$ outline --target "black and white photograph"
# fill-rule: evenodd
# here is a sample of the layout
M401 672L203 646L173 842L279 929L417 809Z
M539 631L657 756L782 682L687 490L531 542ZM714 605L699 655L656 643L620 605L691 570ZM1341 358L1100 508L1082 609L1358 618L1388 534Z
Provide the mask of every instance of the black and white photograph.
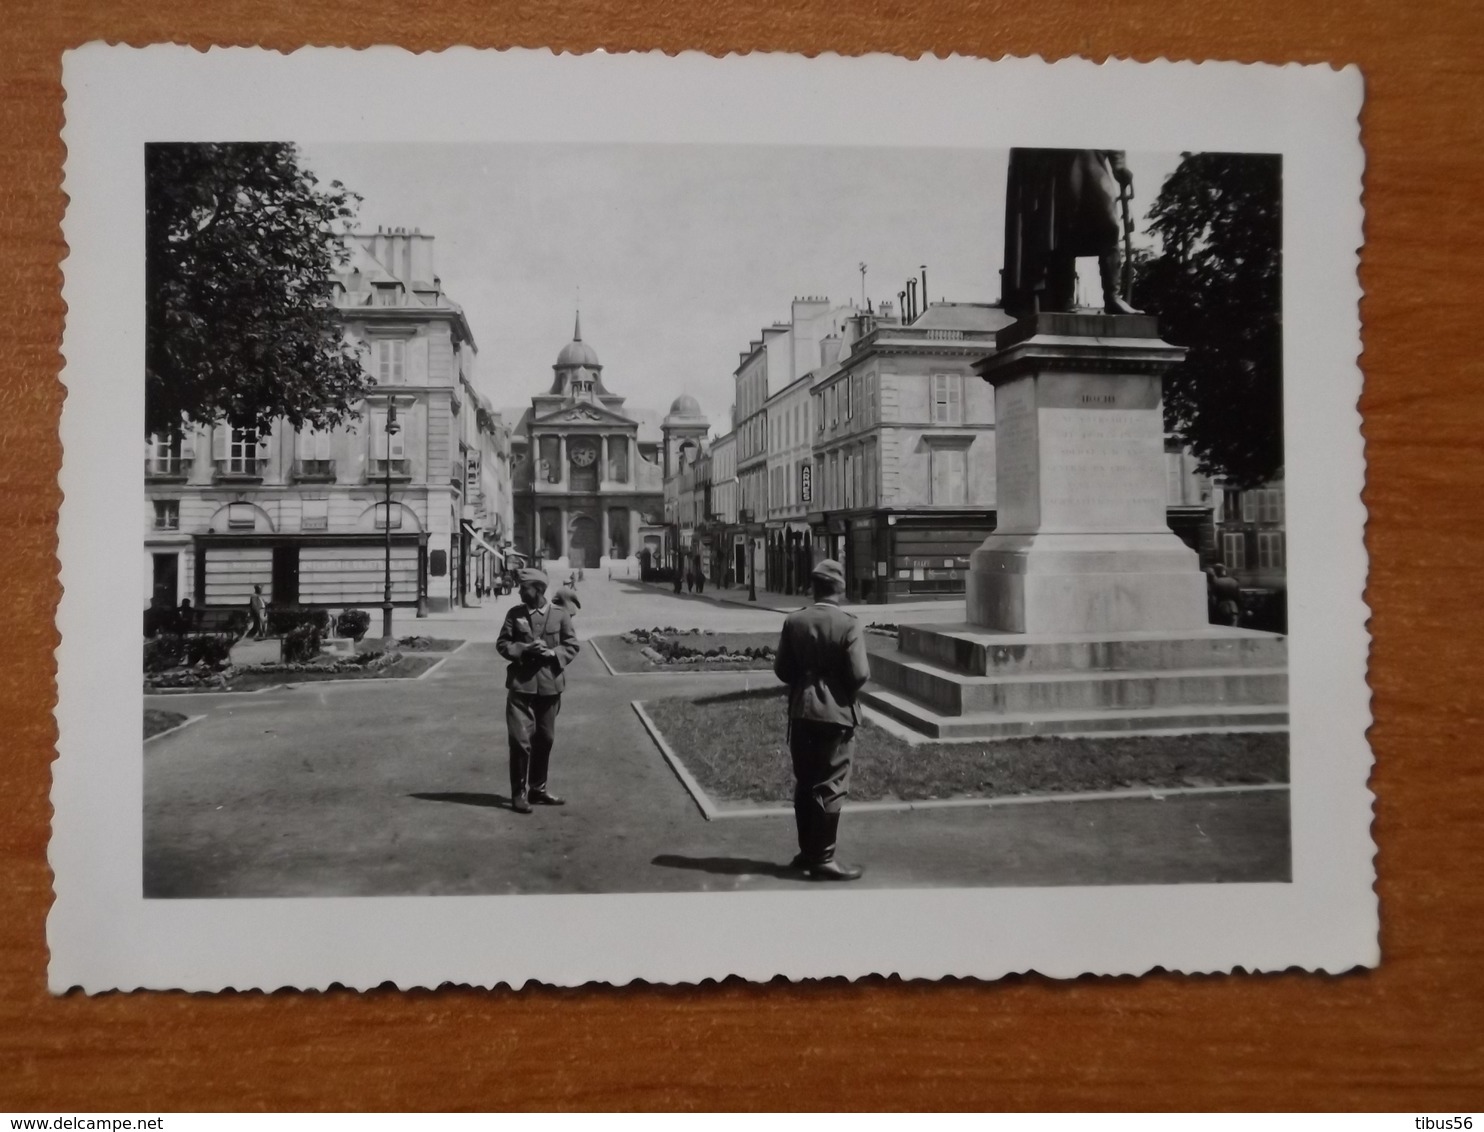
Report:
M126 291L78 293L85 264L69 265L69 340L127 323L114 349L68 351L69 412L144 448L143 474L113 475L73 433L64 468L63 600L108 609L85 661L62 646L57 942L72 984L201 986L645 977L920 972L1199 970L1307 963L1295 936L1361 961L1375 945L1365 784L1364 608L1360 453L1343 286L1327 338L1309 293L1355 272L1353 260L1312 250L1331 211L1337 248L1359 232L1358 145L1340 130L1329 139L1348 164L1320 201L1315 156L1260 116L1245 129L1130 129L1113 97L1075 130L1077 91L1148 71L1074 72L1043 113L998 111L988 88L1059 91L1057 67L933 61L872 71L873 61L713 60L704 75L656 59L557 59L489 55L488 82L524 84L523 123L449 139L328 105L299 123L278 108L313 78L312 53L216 60L223 83L204 109L162 109L134 134L97 141L131 186L106 208L132 226L107 259ZM834 83L824 102L870 88L882 120L844 135L807 120L785 136L687 120L665 135L650 116L692 84L746 87L774 69L780 105L792 81ZM240 942L242 976L222 949L172 968L157 954L104 958L103 908L68 898L95 881L186 950L181 915ZM960 126L914 136L912 107L880 107L889 92L938 78L948 91L986 83L986 99L944 110L995 119L974 145ZM1299 109L1301 77L1159 72L1211 104L1238 78ZM392 53L361 61L412 109L439 62ZM68 747L83 667L111 692L90 714L112 749ZM69 810L65 790L96 759L113 763L122 789ZM242 118L227 93L262 65L286 87ZM82 862L109 838L61 828L98 813L128 849L92 873ZM572 107L601 91L643 128L600 128ZM74 59L116 84L152 53L122 51ZM1313 80L1341 121L1359 90L1327 71ZM107 511L107 530L69 544L67 508ZM85 598L66 572L83 558L107 591ZM87 135L69 160L69 194L90 171ZM821 938L792 944L770 925L814 923ZM1247 947L1198 910L1246 920ZM214 68L164 53L190 85ZM1355 885L1318 883L1325 853ZM64 932L91 919L94 934L69 949ZM565 97L541 103L535 74Z

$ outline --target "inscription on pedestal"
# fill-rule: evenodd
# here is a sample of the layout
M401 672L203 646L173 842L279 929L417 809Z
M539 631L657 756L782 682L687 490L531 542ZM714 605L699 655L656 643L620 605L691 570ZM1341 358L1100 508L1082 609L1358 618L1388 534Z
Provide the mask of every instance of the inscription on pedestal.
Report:
M998 528L1002 531L1033 531L1040 520L1036 406L1033 379L1026 378L999 387L996 392L996 495L998 514Z
M1039 416L1041 475L1041 529L1093 532L1165 530L1162 431L1157 409L1041 409Z

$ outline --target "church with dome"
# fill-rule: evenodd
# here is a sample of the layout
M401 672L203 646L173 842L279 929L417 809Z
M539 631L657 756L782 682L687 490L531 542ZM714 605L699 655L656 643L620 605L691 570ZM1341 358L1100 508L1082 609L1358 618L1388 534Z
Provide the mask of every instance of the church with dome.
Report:
M664 480L680 463L686 449L700 450L710 427L694 397L677 397L666 415L626 407L625 398L607 389L597 352L582 337L579 314L571 340L558 354L549 391L532 398L529 406L506 411L506 420L518 420L511 434L515 550L550 566L595 568L624 564L635 570L639 554L647 549L653 561L664 546Z

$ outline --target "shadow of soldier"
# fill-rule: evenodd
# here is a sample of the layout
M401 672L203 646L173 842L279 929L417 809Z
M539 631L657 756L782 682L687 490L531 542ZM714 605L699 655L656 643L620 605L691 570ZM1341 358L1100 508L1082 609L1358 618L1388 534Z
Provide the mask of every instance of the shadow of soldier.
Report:
M661 854L652 859L652 864L662 867L699 871L728 876L764 875L782 879L807 880L805 874L784 864L747 858L721 857L688 857L672 854Z
M466 792L414 792L407 796L420 800L467 805L488 808L511 808L511 799L506 795Z

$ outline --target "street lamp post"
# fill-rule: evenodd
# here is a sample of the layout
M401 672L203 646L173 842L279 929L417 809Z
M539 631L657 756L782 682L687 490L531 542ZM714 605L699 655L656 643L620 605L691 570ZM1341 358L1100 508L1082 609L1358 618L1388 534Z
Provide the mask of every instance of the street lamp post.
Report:
M392 436L400 430L396 417L396 401L389 398L385 429L386 437L385 448L384 483L385 487L384 534L385 538L383 616L383 638L390 641L393 635L393 617L391 559L392 536L391 507L392 464L391 460Z
M756 546L750 531L747 538L748 554L748 571L749 577L748 598L749 602L757 602L756 582Z

